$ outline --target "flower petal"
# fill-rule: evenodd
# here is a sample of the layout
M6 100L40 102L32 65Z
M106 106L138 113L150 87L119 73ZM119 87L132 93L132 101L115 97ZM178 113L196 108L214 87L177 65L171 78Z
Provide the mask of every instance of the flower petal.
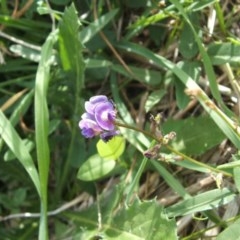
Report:
M116 117L116 113L114 107L112 103L108 101L109 102L100 103L96 106L95 111L95 116L94 114L97 123L101 128L105 130L110 131L114 130L115 127L114 122L114 121Z
M83 128L81 132L84 137L89 138L93 138L95 135L95 131L94 133L93 129L89 128Z
M85 102L85 108L88 113L93 114L94 114L94 110L97 105L97 104L107 102L108 100L108 98L104 95L99 95L97 96L91 97L89 101Z
M104 95L99 95L92 97L88 100L93 104L100 103L100 102L104 102L108 101L108 98Z
M87 118L83 119L79 122L79 126L81 130L82 128L82 135L86 137L87 138L91 138L98 135L102 132L102 130L95 121L94 121L90 119Z

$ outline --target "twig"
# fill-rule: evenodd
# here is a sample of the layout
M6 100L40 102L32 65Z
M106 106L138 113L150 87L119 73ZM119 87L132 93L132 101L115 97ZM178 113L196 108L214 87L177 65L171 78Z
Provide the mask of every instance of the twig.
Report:
M76 205L80 202L84 200L88 195L87 193L84 193L82 194L71 201L62 205L62 206L52 211L49 211L47 214L47 216L53 216L57 215L66 210ZM26 212L24 213L11 214L9 215L4 217L0 216L0 222L6 221L11 219L20 218L38 218L42 215L39 213L34 213Z
M41 51L41 47L28 43L27 43L24 41L18 39L5 33L1 31L0 32L0 37L2 37L16 43L29 48L39 51Z
M27 1L27 2L20 10L13 14L14 19L15 18L19 18L20 17L30 8L34 1L32 0L31 0Z

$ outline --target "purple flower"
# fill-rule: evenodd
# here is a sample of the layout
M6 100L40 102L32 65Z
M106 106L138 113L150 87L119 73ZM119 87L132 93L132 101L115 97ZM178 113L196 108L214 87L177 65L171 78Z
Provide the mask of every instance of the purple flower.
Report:
M107 96L102 95L98 95L98 96L91 97L89 101L85 102L85 108L86 112L81 116L81 121L79 122L79 126L82 131L82 135L87 138L91 138L98 135L105 141L107 141L111 139L111 138L119 133L115 128L114 122L116 118L116 111L114 106L112 102L108 100Z

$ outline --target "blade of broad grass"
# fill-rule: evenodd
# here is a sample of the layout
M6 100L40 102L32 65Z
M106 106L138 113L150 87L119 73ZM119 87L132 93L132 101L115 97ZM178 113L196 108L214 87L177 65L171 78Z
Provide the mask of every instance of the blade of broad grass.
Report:
M151 70L147 69L144 69L140 67L137 67L129 66L129 68L138 81L143 82L141 83L155 86L159 85L162 81L162 76L160 72L160 71ZM132 77L125 69L122 65L117 64L113 64L111 67L111 69L127 77L132 78Z
M13 17L1 14L0 17L0 24L2 24L2 25L14 28L28 31L35 32L31 30L35 29L36 33L42 32L40 31L43 29L50 29L51 25L49 23L41 21L32 20L24 18L17 19Z
M240 229L239 227L240 221L239 217L235 222L234 222L227 228L217 236L216 240L224 240L229 239L240 240Z
M189 214L193 214L197 212L200 212L213 209L228 203L233 200L236 196L236 194L226 188L222 189L217 189L211 190L207 192L201 193L193 197L184 200L178 203L167 208L166 209L166 210L168 217L174 217L181 216Z
M20 162L28 173L34 184L39 195L40 197L40 187L39 176L35 165L34 164L33 160L25 145L23 141L15 130L11 123L6 117L0 109L0 135L1 137L8 146L9 148Z
M1 2L1 6L0 4L2 14L8 14L9 12L8 7L7 0L2 0Z
M10 46L10 48L11 52L15 53L15 54L27 59L31 61L36 62L38 63L40 60L40 52L34 49L32 49L28 47L18 44L14 44Z
M128 31L125 36L125 39L128 40L135 36L145 28L152 25L156 24L158 22L163 21L174 13L174 6L172 5L171 5L164 7L164 11L161 10L161 9L154 14L152 10L147 8L141 15L141 17L136 20L136 21L129 25L127 29Z
M115 17L118 12L118 9L114 9L112 10L106 14L100 17L92 23L91 23L80 32L80 38L83 44L87 42L92 38L107 24Z
M79 30L80 24L75 6L73 3L70 7L66 8L59 26L59 45L61 62L63 67L70 79L73 83L74 89L74 103L68 103L74 105L73 110L72 122L71 137L70 144L68 148L68 155L64 165L62 175L59 181L57 192L57 197L60 197L63 189L67 182L71 160L74 156L75 148L78 147L75 143L78 141L75 139L79 137L78 132L78 128L76 119L80 117L80 102L79 95L80 97L80 92L84 86L84 75L85 65L82 53L83 48L82 43L79 38Z
M185 199L190 198L190 196L185 189L176 178L163 167L160 163L155 160L151 161L151 163L154 167L164 179L169 186L177 193L183 198Z
M48 138L49 128L49 116L47 104L47 93L50 75L50 68L52 59L53 51L53 46L56 41L56 32L52 32L48 37L42 47L41 55L41 59L38 68L36 76L35 89L35 97L34 101L35 111L35 123L36 143L37 157L39 173L40 181L41 209L41 213L39 229L39 233L38 240L48 240L47 211L47 192L48 178L50 157L49 150Z
M15 78L16 79L9 79L8 81L4 81L0 83L0 89L4 87L10 86L14 84L16 84L16 86L25 86L26 88L26 84L28 86L34 85L28 82L30 81L30 80L35 78L35 74L30 74L32 75L27 75Z
M189 7L188 6L188 10L195 12L203 9L204 8L205 8L210 5L211 5L217 1L215 0L204 0L202 1L193 1Z
M15 108L12 114L11 115L9 120L12 126L14 127L20 119L20 116L23 116L25 114L29 107L32 101L34 91L32 89L30 92L26 94L20 102ZM3 139L0 139L0 151L3 145Z
M130 184L126 198L125 203L127 204L125 205L130 205L131 197L133 196L134 190L135 190L137 185L138 185L140 178L141 177L144 170L148 161L148 158L144 157L143 160L142 160L140 165L135 176L134 176L133 180ZM154 145L155 141L153 141L150 146L151 148Z
M29 60L20 58L21 59L9 59L8 63L4 65L0 65L0 72L3 73L19 72L20 73L24 71L25 74L32 74L36 72L36 66L31 64Z
M122 42L115 45L118 46L117 47L144 57L152 64L156 65L161 68L161 67L166 68L175 74L189 90L197 93L195 96L200 103L216 124L236 147L240 150L240 137L238 133L234 122L219 109L215 106L209 98L194 80L175 64L165 58L154 53L147 49L136 44L131 43L127 42Z
M112 66L112 63L109 61L105 59L97 60L99 59L85 59L86 67L87 68L89 69L94 68L106 68Z

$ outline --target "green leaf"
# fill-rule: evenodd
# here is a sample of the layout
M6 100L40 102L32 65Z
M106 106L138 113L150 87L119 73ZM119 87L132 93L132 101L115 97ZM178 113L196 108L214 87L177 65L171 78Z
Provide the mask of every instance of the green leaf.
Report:
M154 85L159 85L162 81L162 77L161 73L155 70L152 70L144 68L129 66L128 66L131 71L136 79L137 80L145 84ZM113 64L111 68L115 71L127 77L133 78L133 76L128 73L122 65Z
M41 55L41 59L38 68L36 76L35 91L34 105L35 109L35 121L36 143L37 157L39 173L40 182L41 210L41 218L39 228L39 239L48 239L47 216L47 196L48 176L49 172L50 156L48 140L49 128L49 116L47 98L47 94L48 86L50 78L50 69L52 62L53 51L53 46L57 39L56 31L50 34L45 42L42 47Z
M114 218L110 227L105 232L107 239L122 240L130 240L128 239L137 240L155 240L164 239L173 240L177 239L176 229L176 225L174 220L169 220L164 213L164 211L160 205L154 200L150 201L140 202L137 198L131 206L121 209Z
M66 8L62 19L59 25L59 40L60 56L62 65L64 70L71 73L71 77L78 80L79 88L82 88L84 84L83 80L83 76L85 65L82 55L82 51L83 47L79 37L79 30L80 24L76 10L73 4L70 7Z
M116 160L121 156L125 149L125 140L123 137L119 136L116 136L107 142L104 142L104 141L100 139L97 144L97 150L100 156L101 157L106 160Z
M40 187L39 176L35 166L32 158L28 150L23 141L15 130L12 125L2 112L1 110L0 113L0 132L1 136L12 152L15 156L21 163L25 169L27 171L33 182L39 195L40 195Z
M10 161L16 159L16 157L14 153L10 150L8 150L4 155L4 160L6 161ZM24 139L23 142L26 147L27 151L30 152L31 152L31 151L34 147L35 146L33 142L32 141L28 139Z
M107 14L103 15L93 22L94 23L89 24L89 26L84 28L80 33L80 38L83 44L87 42L97 34L102 28L114 18L118 11L118 9L114 9L110 11Z
M154 160L150 162L155 168L170 187L183 198L185 199L189 198L190 195L188 193L182 185L169 171L164 168L162 164Z
M28 109L32 102L33 95L34 91L32 90L24 96L19 103L14 109L13 113L12 113L10 118L9 121L10 121L12 126L14 127L19 121L20 120L20 116L24 116L24 115ZM0 142L0 149L2 148L3 144L3 140L1 137Z
M227 240L225 239L234 240L240 240L240 229L239 227L240 223L240 219L237 220L233 223L226 229L217 236L216 240Z
M22 57L30 60L34 62L39 62L40 60L40 50L42 49L38 50L34 50L30 48L23 46L24 45L15 44L10 46L10 50L14 53L21 56Z
M223 189L217 189L211 190L207 192L201 193L193 197L184 200L174 205L167 208L166 212L169 217L174 217L186 215L204 211L219 207L232 201L236 196L237 195L229 190L230 189L225 188Z
M172 131L176 132L176 139L172 141L172 146L177 150L185 153L191 155L199 155L203 153L220 143L225 137L224 135L215 123L211 119L210 117L205 116L201 116L196 118L192 117L182 120L167 120L162 126L164 133L168 133L168 132Z
M71 162L75 153L75 143L78 141L75 139L79 137L78 128L76 119L80 114L81 109L79 96L84 86L84 76L85 64L82 53L83 47L79 35L79 29L80 25L78 15L73 3L70 7L66 8L59 26L59 42L60 56L63 68L66 72L66 76L69 80L69 84L74 93L73 102L69 103L73 106L73 110L70 123L72 128L71 133L71 138L69 142L68 148L67 158L64 164L61 177L59 182L58 189L58 196L60 196L63 189L67 183L67 178L70 173L69 169L70 169Z
M174 9L173 5L169 5L164 8L164 11L156 11L155 15L150 9L147 8L136 21L135 21L131 24L128 27L128 31L125 36L125 39L128 40L135 36L145 28L150 26L154 26L157 24L156 23L160 22L169 17L169 15L174 14L173 9ZM160 28L159 29L159 25L157 31L161 30L159 31L164 35L166 34L164 28Z
M239 192L240 192L240 166L236 167L233 169L233 175L235 184Z
M198 82L200 75L201 67L200 62L192 61L184 61L178 63L177 66L181 69L187 74L193 78L196 82ZM185 91L186 87L185 86L181 81L177 81L177 78L174 82L176 90L176 94L177 104L180 109L184 109L187 105L189 102L189 96L186 95Z
M161 89L159 90L153 91L148 97L146 102L145 105L145 111L148 112L153 108L153 106L160 102L163 97L164 95L165 97L166 91L165 89Z
M41 32L42 34L42 30L45 29L49 30L50 28L50 27L49 23L42 21L37 21L36 19L32 20L25 18L16 18L12 16L12 17L1 14L0 17L0 24L2 24L7 27L7 26L26 31L32 31L33 33L33 29L34 29L36 33Z
M104 59L87 59L85 60L86 66L86 68L90 69L93 68L104 68L109 67L113 64L111 62Z
M217 65L221 65L227 63L239 65L240 59L240 45L239 45L232 43L212 43L214 44L209 45L207 52L211 60L212 64Z
M187 59L190 59L195 57L198 52L198 46L195 40L195 37L191 30L191 29L189 25L185 23L182 30L180 37L179 50L183 57ZM198 14L194 13L194 15L192 14L191 13L189 17L193 24L197 26L199 25L198 20Z
M203 0L199 1L193 1L193 3L189 6L188 10L193 11L193 12L196 11L202 10L204 8L216 2L216 0Z
M77 176L78 179L85 181L93 181L104 177L111 172L114 168L116 164L116 161L114 160L107 160L102 158L97 154L95 154L85 161L79 169Z

